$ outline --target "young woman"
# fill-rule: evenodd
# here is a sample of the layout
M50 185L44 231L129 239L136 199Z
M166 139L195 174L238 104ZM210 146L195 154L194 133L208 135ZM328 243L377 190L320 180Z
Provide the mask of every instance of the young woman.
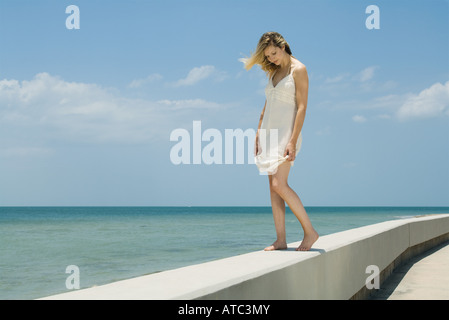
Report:
M261 173L268 173L272 208L277 238L273 244L265 248L265 251L287 249L285 225L285 202L298 219L304 231L304 237L300 245L296 250L301 251L308 251L317 240L319 236L313 227L311 222L298 195L290 187L287 182L289 173L302 142L301 132L306 114L308 91L308 77L306 67L292 55L289 45L278 32L267 32L261 37L256 50L245 62L245 68L249 71L256 63L267 73L269 80L265 89L266 99L259 123L255 144L255 162Z

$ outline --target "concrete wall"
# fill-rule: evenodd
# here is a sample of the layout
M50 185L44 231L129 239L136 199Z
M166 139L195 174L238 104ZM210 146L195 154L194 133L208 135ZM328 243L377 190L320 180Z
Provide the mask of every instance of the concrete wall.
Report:
M294 250L300 242L289 244L288 250L268 252L259 251L182 268L171 270L91 288L74 291L44 298L44 299L229 299L240 299L340 299L363 298L369 293L364 283L370 274L366 273L367 266L376 265L381 272L381 282L398 264L432 245L449 239L449 214L445 214L390 221L337 233L321 237L309 252L298 252Z

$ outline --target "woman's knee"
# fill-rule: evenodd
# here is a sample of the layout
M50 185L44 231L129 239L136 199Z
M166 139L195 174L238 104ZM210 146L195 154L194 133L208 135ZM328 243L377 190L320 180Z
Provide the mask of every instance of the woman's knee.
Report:
M286 181L283 181L275 177L273 177L270 182L270 190L275 192L279 194L282 194L288 187L288 185Z

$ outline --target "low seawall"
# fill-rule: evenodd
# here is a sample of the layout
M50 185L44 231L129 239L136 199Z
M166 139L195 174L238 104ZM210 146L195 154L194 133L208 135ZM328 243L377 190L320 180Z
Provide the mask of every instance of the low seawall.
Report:
M246 299L276 300L303 299L364 299L371 293L365 284L368 277L374 276L378 269L380 286L393 270L403 262L420 253L449 239L449 214L439 214L406 219L394 220L349 230L321 237L309 252L300 252L294 251L300 242L289 244L288 250L266 252L259 251L139 277L91 288L78 290L42 298L59 300L68 299L227 299L233 300Z

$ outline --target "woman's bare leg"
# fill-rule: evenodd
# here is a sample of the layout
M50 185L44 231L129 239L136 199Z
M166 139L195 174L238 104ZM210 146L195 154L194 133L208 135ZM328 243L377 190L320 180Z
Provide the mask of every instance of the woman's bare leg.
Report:
M279 195L288 205L299 221L304 231L304 237L302 242L296 250L303 251L309 251L314 243L315 243L319 236L313 227L311 222L301 201L297 194L290 187L287 182L289 173L291 166L290 162L286 161L278 167L277 171L271 176L270 183L270 192L272 191ZM284 231L285 233L285 226Z
M286 236L285 225L285 202L275 191L270 188L270 193L272 209L273 216L276 232L277 238L275 242L270 246L269 246L264 249L265 251L280 250L287 248ZM269 182L271 187L271 180L273 176L269 175Z

